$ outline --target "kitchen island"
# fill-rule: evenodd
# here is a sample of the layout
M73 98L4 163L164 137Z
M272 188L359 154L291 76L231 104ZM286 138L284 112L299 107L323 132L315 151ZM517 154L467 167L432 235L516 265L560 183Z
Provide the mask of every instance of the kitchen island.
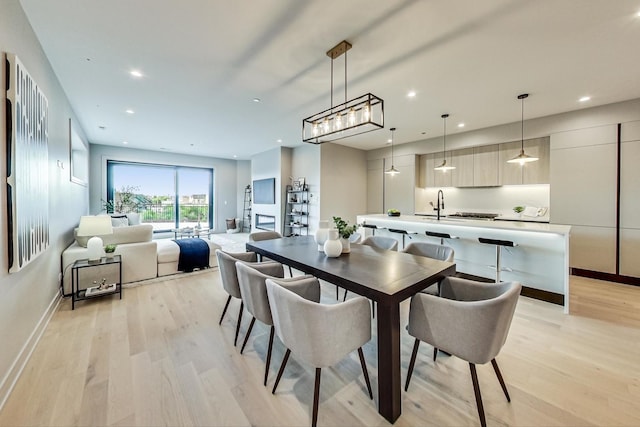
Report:
M447 233L451 235L452 239L444 239L443 243L455 249L455 263L459 272L490 279L495 279L495 272L496 256L495 246L479 243L478 237L512 241L518 246L502 248L502 264L501 281L520 281L525 288L524 294L564 305L564 311L568 313L569 301L569 246L570 226L540 223L509 221L490 221L444 218L438 220L434 217L407 215L392 217L382 214L358 215L356 223L361 224L360 231L365 237L374 233L373 229L361 225L376 226L375 234L393 237L399 241L399 248L402 248L402 234L388 230L403 230L407 232L404 240L406 245L415 241L424 241L432 243L440 243L440 238L428 236L424 232Z

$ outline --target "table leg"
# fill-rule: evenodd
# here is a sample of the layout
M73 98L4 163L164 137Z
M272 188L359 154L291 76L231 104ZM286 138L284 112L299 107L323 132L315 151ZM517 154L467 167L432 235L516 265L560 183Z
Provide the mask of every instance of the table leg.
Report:
M401 414L401 380L400 357L400 313L399 304L395 304L389 305L378 303L377 324L378 354L378 383L379 413L391 423L394 423Z

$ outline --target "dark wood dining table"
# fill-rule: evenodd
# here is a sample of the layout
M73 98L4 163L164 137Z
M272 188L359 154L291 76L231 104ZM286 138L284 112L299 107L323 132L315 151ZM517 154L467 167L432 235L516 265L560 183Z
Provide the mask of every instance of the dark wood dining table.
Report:
M368 298L377 303L378 385L379 413L393 424L401 414L401 396L400 303L423 289L447 276L455 274L455 264L399 252L379 249L364 245L352 244L350 253L334 258L327 257L322 251L318 251L317 246L312 236L298 236L246 243L246 249L282 263Z

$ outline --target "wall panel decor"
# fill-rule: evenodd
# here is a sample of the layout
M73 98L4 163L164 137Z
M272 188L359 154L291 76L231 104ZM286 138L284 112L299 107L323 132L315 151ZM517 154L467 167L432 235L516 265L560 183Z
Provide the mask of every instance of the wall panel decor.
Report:
M7 139L6 143L7 177L8 259L10 273L18 272L49 247L48 184L48 100L15 54L6 54L6 113Z

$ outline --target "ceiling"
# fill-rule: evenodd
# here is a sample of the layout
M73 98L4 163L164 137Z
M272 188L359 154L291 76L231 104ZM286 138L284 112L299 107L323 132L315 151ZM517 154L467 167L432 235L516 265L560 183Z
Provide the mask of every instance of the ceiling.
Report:
M330 107L331 59L324 53L344 39L354 45L348 53L348 99L370 92L385 100L385 129L336 142L365 150L383 147L390 135L388 128L395 126L394 144L441 136L443 132L442 113L449 113L447 133L461 132L521 120L519 93L531 93L525 104L525 118L533 118L640 97L640 58L637 45L640 39L640 0L558 0L545 2L504 0L407 1L391 0L225 0L20 0L23 7L53 67L90 142L136 148L228 158L248 159L254 154L280 146L301 146L301 119ZM344 55L334 60L334 104L344 101ZM128 73L138 69L144 76L137 79ZM591 96L591 101L577 102L581 96ZM414 99L406 95L415 90Z

